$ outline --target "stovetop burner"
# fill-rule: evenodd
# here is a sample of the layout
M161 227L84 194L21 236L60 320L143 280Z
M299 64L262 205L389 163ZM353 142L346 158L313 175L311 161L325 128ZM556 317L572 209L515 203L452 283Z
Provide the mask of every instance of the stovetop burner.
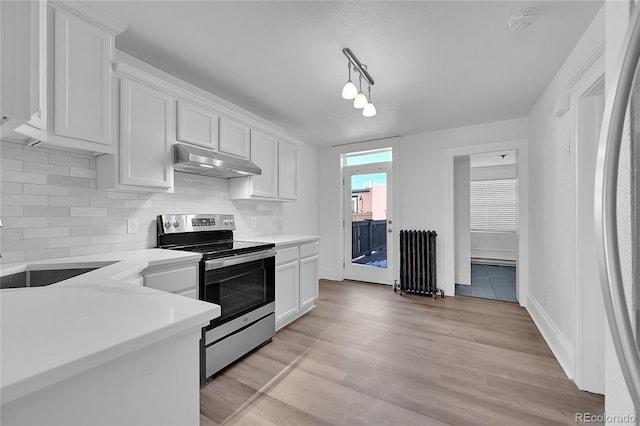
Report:
M205 260L213 259L260 251L275 247L272 243L237 241L233 239L233 231L235 227L235 221L233 215L161 215L157 217L158 237L158 247L167 249L189 251L201 253Z
M207 260L212 259L248 253L259 251L274 247L275 245L271 243L252 242L242 241L234 241L225 241L210 243L187 245L180 245L169 247L165 247L170 249L197 252L203 254L203 258Z

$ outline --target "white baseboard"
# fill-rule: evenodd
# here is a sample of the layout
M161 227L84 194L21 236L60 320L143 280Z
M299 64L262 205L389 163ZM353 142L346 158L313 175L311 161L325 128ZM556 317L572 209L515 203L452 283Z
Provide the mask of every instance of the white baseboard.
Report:
M495 259L502 260L517 261L517 252L512 250L495 249L477 248L471 248L471 258Z
M470 274L460 274L456 273L455 276L455 283L458 284L467 285L471 285L471 279Z
M567 376L570 380L574 380L574 370L575 366L574 351L573 345L569 341L562 333L539 303L533 296L529 296L526 308L537 327Z
M329 269L322 269L320 270L319 271L319 278L324 279L332 280L335 281L340 281L343 279L341 275L338 271Z

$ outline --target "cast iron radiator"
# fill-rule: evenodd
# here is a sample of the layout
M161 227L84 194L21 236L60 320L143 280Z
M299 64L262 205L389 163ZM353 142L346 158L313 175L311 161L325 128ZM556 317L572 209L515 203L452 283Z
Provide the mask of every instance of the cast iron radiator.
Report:
M400 293L418 294L422 295L435 296L437 291L436 258L436 239L437 235L435 231L400 230Z

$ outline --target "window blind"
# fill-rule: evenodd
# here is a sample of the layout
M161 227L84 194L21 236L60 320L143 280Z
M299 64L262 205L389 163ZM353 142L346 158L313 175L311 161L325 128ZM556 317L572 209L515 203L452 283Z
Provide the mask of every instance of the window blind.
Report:
M516 232L517 228L517 196L516 191L517 187L515 179L506 179L502 180L470 181L470 227L472 231L499 232Z

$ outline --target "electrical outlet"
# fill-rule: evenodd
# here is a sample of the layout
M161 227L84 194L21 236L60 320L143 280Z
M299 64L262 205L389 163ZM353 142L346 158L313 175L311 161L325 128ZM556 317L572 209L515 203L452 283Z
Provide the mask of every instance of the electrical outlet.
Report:
M544 303L545 307L548 307L549 301L548 295L546 292L544 295Z
M251 225L252 229L256 229L257 227L257 219L256 217L252 217L251 220Z
M138 223L137 218L130 218L128 219L127 220L127 234L137 234L138 232Z

